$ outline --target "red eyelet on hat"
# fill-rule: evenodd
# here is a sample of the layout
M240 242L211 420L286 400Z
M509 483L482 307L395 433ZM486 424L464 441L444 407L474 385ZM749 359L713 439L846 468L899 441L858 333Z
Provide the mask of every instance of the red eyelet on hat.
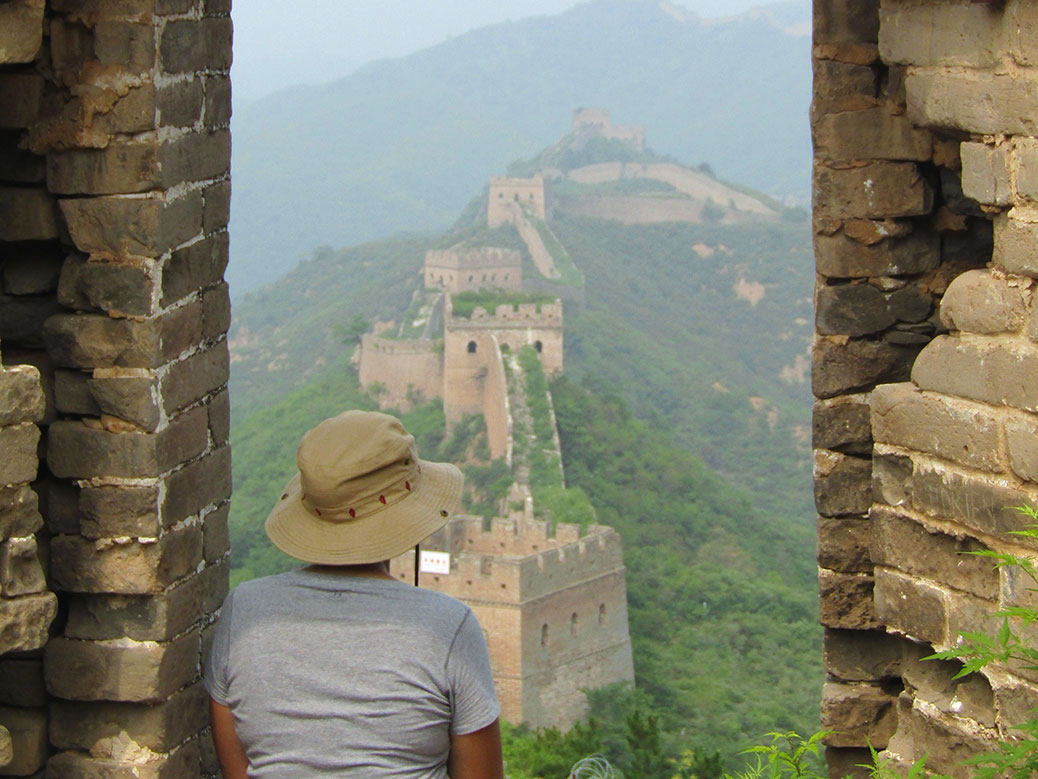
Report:
M384 495L380 495L379 497L379 501L383 504L385 505L386 503L386 499Z
M322 514L320 510L316 508L314 510L317 515L317 516L321 516Z
M351 507L348 511L348 512L351 518L355 518L356 514L355 510Z
M409 482L410 481L405 481L405 488L409 491L411 490L411 486Z

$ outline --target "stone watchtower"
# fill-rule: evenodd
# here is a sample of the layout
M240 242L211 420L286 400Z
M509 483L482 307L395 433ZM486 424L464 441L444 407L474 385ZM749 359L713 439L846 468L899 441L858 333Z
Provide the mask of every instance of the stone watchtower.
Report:
M488 198L488 227L493 228L505 224L516 224L518 217L515 213L515 209L527 209L535 216L541 219L546 218L546 205L544 181L542 175L538 174L529 178L491 177Z
M424 268L425 287L440 287L451 293L489 289L522 290L522 266L521 255L516 250L493 247L462 248L456 247L448 250L430 250L426 252Z
M577 525L558 524L552 536L546 523L530 519L495 519L486 531L481 517L457 517L422 546L450 553L449 573L422 573L420 586L441 591L468 603L478 618L487 638L495 684L505 721L566 729L588 713L584 690L634 679L628 626L625 578L620 537L611 527L593 525L583 537ZM393 560L392 575L409 582L414 574L413 552Z
M223 274L228 248L231 26L228 0L14 0L0 3L0 539L0 775L62 777L140 776L188 778L216 774L207 731L206 695L200 683L200 660L207 631L227 589L227 518L230 478L227 329L231 310Z

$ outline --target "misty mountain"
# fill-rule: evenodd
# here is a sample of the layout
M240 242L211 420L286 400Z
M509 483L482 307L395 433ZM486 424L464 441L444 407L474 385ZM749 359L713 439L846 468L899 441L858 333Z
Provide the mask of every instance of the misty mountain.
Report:
M810 142L805 116L810 98L809 37L805 35L810 2L795 0L727 19L703 20L671 3L640 0L591 0L562 14L488 26L404 58L375 62L332 84L287 89L243 108L234 119L234 190L231 261L227 276L236 295L279 277L317 246L351 244L403 231L439 229L451 223L466 201L515 157L531 155L566 132L570 113L580 105L608 106L617 124L644 123L649 147L666 150L688 165L707 161L721 178L738 181L771 195L807 198Z

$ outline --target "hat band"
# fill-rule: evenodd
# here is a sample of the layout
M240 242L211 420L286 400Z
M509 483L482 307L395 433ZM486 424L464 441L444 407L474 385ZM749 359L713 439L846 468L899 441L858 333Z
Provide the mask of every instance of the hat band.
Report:
M346 522L371 516L406 499L418 488L421 478L421 466L417 465L407 477L377 493L358 498L355 502L333 507L317 506L306 493L301 491L300 499L305 511L322 520L333 522Z

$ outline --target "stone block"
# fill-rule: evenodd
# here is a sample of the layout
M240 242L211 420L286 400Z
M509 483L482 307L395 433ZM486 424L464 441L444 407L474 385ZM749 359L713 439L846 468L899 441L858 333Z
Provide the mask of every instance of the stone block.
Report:
M173 583L193 573L202 560L202 538L200 526L192 525L163 536L156 541L152 540L99 544L79 536L63 535L54 537L51 542L51 574L58 588L70 592L142 595L159 593Z
M991 263L1007 272L1038 278L1038 224L1018 221L1004 214L1000 214L994 220L994 247Z
M232 28L230 17L205 18L200 21L188 20L168 22L164 29L160 46L161 66L168 73L176 73L200 71L228 71L231 65L232 55L231 50Z
M913 706L911 695L901 694L898 709L899 729L889 743L889 750L902 758L903 770L907 770L912 763L925 755L927 770L958 779L965 779L973 774L973 769L963 765L967 759L979 754L995 750L994 733L987 736L982 729L963 720L947 716L934 716Z
M202 573L192 576L161 594L145 596L131 595L97 595L77 594L70 597L68 622L64 635L70 638L94 640L111 640L125 637L138 641L168 641L197 623L206 613L204 607L210 587L226 598L226 585L222 585L215 573L206 568Z
M45 678L50 695L69 700L143 702L159 702L197 678L200 647L199 633L191 632L167 643L114 641L105 642L76 640L60 637L53 639L45 649Z
M159 504L160 498L160 488L158 483L149 485L116 485L86 486L81 489L79 495L79 508L81 516L79 531L87 539L129 537L157 537L161 529Z
M163 511L163 525L168 527L190 516L196 515L207 506L221 503L230 498L231 486L231 451L229 446L225 445L217 448L172 474L168 478L165 501Z
M824 627L858 630L878 629L881 625L878 619L873 604L873 576L861 574L847 574L821 569L819 573L819 586L820 622Z
M996 706L1005 730L1002 734L1003 738L1007 737L1013 726L1034 718L1034 712L1038 707L1038 686L1014 679L1004 679L999 683L994 692Z
M19 1L0 4L0 64L26 63L34 60L42 44L45 0L17 0Z
M59 235L57 219L57 211L53 197L41 188L24 188L5 186L0 186L0 241L43 241L57 239Z
M1032 380L1038 360L1038 347L1021 344L1003 344L968 336L938 336L921 351L911 371L911 379L922 389L997 405L1005 405L1024 410L1038 411L1038 385Z
M229 179L214 183L204 190L203 231L206 235L225 229L229 221L231 192L231 183Z
M200 732L208 723L208 696L202 684L195 684L176 693L167 700L153 705L134 703L101 703L55 702L50 709L51 744L58 749L76 749L91 752L105 740L117 738L124 732L131 741L154 752L168 752Z
M45 412L45 402L39 370L32 365L0 367L0 426L41 421Z
M821 710L821 728L831 732L823 739L827 745L839 747L872 747L878 749L884 748L897 727L897 695L885 691L882 687L859 683L826 682L823 688Z
M815 454L814 477L814 488L815 504L819 513L826 517L834 517L866 514L872 502L871 476L871 460L823 450L817 450Z
M162 181L168 187L184 181L206 180L225 177L230 170L231 148L231 138L229 129L214 130L188 134L162 148L160 154L162 162Z
M13 756L11 762L1 768L5 776L30 776L41 770L47 761L48 751L47 726L47 711L42 708L19 708L3 706L0 709L0 725L7 730L10 736Z
M27 485L21 485L12 487L0 487L0 540L12 537L22 537L34 534L43 526L43 519L38 509L38 500L36 492Z
M827 398L870 389L877 384L907 380L912 368L912 363L919 351L919 347L871 340L849 340L838 336L830 338L817 338L812 348L812 389L816 398Z
M124 21L113 21L97 22L93 28L93 54L101 65L115 66L132 73L140 73L155 68L158 28L150 22L142 24Z
M214 447L221 445L229 440L230 416L230 409L229 392L225 389L213 396L208 405L210 433Z
M816 162L814 169L814 202L817 215L836 219L853 218L882 219L888 217L901 217L922 215L931 212L933 205L933 192L915 163L905 162L877 161L850 167L832 167Z
M908 285L892 292L884 292L871 284L851 283L820 286L816 296L816 331L823 335L847 335L854 337L875 333L887 329L899 321L920 322L929 315L932 305L930 297L921 292L916 285Z
M813 127L815 155L824 159L842 161L871 159L925 161L930 159L932 152L931 132L914 127L904 115L892 114L887 106L878 106L856 111L845 111L825 115L818 118Z
M871 574L873 565L869 555L869 521L863 518L841 519L820 518L818 524L817 560L820 567L844 573L866 573Z
M60 367L95 368L101 367L154 368L168 362L201 340L201 303L197 302L145 321L117 319L97 314L57 314L49 317L43 328L43 338L54 361Z
M46 644L49 636L49 628L57 613L57 598L51 591L12 599L0 598L0 655L12 652L26 652L40 649Z
M840 234L830 236L816 235L814 240L817 273L830 278L859 278L896 275L913 275L931 270L939 265L941 254L940 237L935 233L923 230L916 230L906 237L898 239L888 239L869 245Z
M812 446L817 449L827 449L848 454L866 455L872 452L872 439L869 404L860 397L845 397L831 400L814 402L812 418Z
M870 515L871 538L870 543L871 558L876 564L932 580L945 585L989 599L996 599L999 594L999 574L989 559L970 555L987 547L974 539L964 536L957 537L929 529L889 508L874 507Z
M142 193L162 188L168 181L164 179L160 151L161 147L157 140L113 142L103 149L78 149L53 152L47 155L47 183L49 191L60 194L85 194L100 195L134 193Z
M229 376L229 356L226 342L223 341L203 351L198 352L184 360L173 364L162 381L161 387L164 407L167 414L172 414L189 405L195 403L211 393L227 384Z
M951 4L911 5L897 2L880 10L879 46L884 63L923 66L954 66L970 68L991 68L1000 61L1004 45L1001 9L981 4Z
M1023 326L1027 316L1027 306L1021 285L1005 278L993 275L990 271L976 269L966 271L955 278L947 288L940 305L941 324L948 329L978 334L996 334L1008 332L1018 332Z
M4 293L12 295L34 295L50 293L57 289L61 268L64 262L64 256L59 247L51 248L51 245L30 244L21 250L5 250L6 257L1 270Z
M0 428L0 485L12 485L35 480L38 466L37 448L40 438L39 428L31 422Z
M207 340L218 338L227 332L230 326L231 318L231 305L229 295L229 289L227 283L221 283L202 292L203 316L202 338Z
M914 69L907 74L905 83L908 115L911 121L918 126L990 135L1002 134L1023 135L1038 135L1038 73L1023 71L1013 73L970 70Z
M164 269L162 283L162 305L166 306L200 289L221 282L228 262L228 233L222 232L174 252Z
M33 707L45 707L48 702L44 683L42 659L6 659L0 661L0 705L28 708Z
M877 42L879 33L879 0L835 0L818 6L815 10L813 25L814 41L818 43L837 43L854 42L873 43Z
M86 383L92 399L101 412L134 424L146 431L154 432L163 419L160 407L159 379L153 373L130 369L97 368L93 371L93 375Z
M830 677L844 681L875 681L897 678L901 675L902 652L902 640L881 631L825 629L823 640L823 659L826 672Z
M73 241L80 251L100 258L117 260L138 257L158 258L167 251L184 243L201 232L203 206L201 193L191 192L170 201L159 193L144 198L108 197L61 199L59 205Z
M83 311L100 310L121 316L146 316L152 314L155 308L153 291L156 286L155 273L150 263L126 262L88 261L84 257L72 255L64 264L58 289L58 301L67 308Z
M944 591L932 583L878 566L875 571L874 606L877 622L914 638L937 644L943 643L946 633L948 607Z
M869 767L873 761L870 751L866 748L843 748L827 746L824 751L824 759L827 766L829 779L870 779L872 774Z
M231 81L229 76L213 75L205 78L205 104L204 123L206 127L211 129L228 127L231 119Z
M1038 10L1031 3L1011 3L1007 9L1006 28L1009 40L1009 46L1015 61L1023 66L1033 66L1038 64Z
M814 59L813 64L814 77L813 84L813 99L811 109L813 120L816 121L826 114L842 111L865 109L876 105L877 85L876 73L868 66L857 65L830 60Z
M79 518L78 499L80 490L77 484L71 481L52 478L48 476L36 481L33 486L38 490L40 510L50 534L79 533Z
M1009 464L1013 472L1022 479L1032 482L1038 482L1038 419L1034 415L1024 414L1014 414L1006 417L1005 426L1006 446L1009 460Z
M128 757L122 752L127 745L121 741L109 742L111 754L107 751L96 755L78 751L65 751L53 755L48 762L48 777L64 779L182 779L199 775L200 753L198 739L192 739L170 753L147 753L143 756Z
M874 440L927 453L968 466L999 473L1004 469L999 457L1000 445L1000 419L990 408L920 391L917 387L910 383L879 385L870 396L872 414L871 423Z
M145 478L157 476L198 455L206 448L208 441L207 415L204 408L197 408L187 412L158 433L115 433L89 426L80 421L58 421L51 425L48 437L48 466L57 477L83 479L105 476Z
M1012 194L1010 184L1007 149L1003 146L992 146L982 143L963 142L961 146L962 180L962 190L966 196L983 204L1004 206L1010 203Z
M982 674L972 674L960 679L953 678L962 668L962 663L930 659L933 647L906 642L903 663L903 680L915 696L946 714L970 719L987 728L993 728L995 724L994 696L990 684Z
M204 519L203 530L204 543L203 550L204 557L207 563L212 563L222 559L230 547L230 541L228 521L229 511L229 504L226 504L206 514Z
M8 347L19 346L30 349L40 348L43 344L41 332L47 319L62 310L57 301L48 296L29 296L21 297L0 295L0 340ZM5 352L10 352L10 348L5 348Z
M0 591L6 599L43 592L47 590L45 577L37 552L37 542L34 536L12 538L0 543Z
M0 128L27 128L37 119L44 90L44 78L36 73L24 73L10 72L0 74Z
M1013 151L1011 155L1011 165L1013 172L1013 182L1015 194L1020 197L1033 201L1038 200L1038 139L1028 138L1014 138L1013 143Z

